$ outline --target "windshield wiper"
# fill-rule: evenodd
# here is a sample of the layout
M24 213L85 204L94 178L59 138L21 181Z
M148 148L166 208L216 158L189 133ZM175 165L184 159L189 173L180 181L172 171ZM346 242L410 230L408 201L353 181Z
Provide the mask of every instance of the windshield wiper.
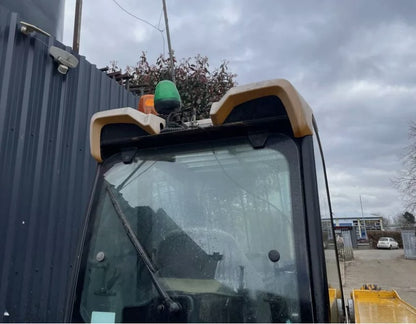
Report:
M124 229L130 240L144 264L150 275L152 281L156 289L162 298L164 302L168 305L169 312L177 312L181 309L181 305L172 300L163 287L156 276L156 271L155 267L131 227L116 198L110 187L106 185L106 189L109 195L110 199L115 211L119 218L122 223Z
M146 161L142 161L127 177L123 180L117 188L119 190L123 189L128 180L139 170Z

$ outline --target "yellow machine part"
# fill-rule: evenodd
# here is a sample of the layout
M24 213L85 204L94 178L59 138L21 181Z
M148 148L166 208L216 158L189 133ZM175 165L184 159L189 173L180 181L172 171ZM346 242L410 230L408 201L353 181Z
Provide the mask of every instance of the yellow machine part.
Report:
M352 291L351 296L353 300L355 321L357 323L416 323L416 308L403 301L399 296L396 291L376 290L368 290L356 289Z
M313 123L312 110L300 94L296 90L291 83L283 79L275 79L234 87L227 91L220 101L212 103L210 114L213 125L216 126L223 124L226 119L235 107L243 103L266 96L276 96L281 100L286 110L295 137L302 137L313 134Z
M329 295L330 309L330 319L331 323L336 323L341 322L338 312L337 299L339 299L341 296L340 290L338 289L332 288L328 288Z

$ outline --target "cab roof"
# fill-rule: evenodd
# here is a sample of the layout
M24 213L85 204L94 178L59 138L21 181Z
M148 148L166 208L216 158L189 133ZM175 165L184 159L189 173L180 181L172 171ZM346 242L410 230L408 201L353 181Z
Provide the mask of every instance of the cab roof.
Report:
M289 120L291 128L293 132L293 136L298 138L313 134L313 116L311 108L296 90L291 83L283 79L275 79L234 87L227 92L220 101L213 103L210 112L211 121L213 126L219 126L224 124L238 121L242 121L273 116L276 114L284 114ZM103 161L101 154L102 132L103 128L108 125L117 124L127 124L136 125L144 135L157 135L165 126L165 120L153 114L145 114L133 108L126 107L95 113L91 119L90 132L90 147L92 156L99 162Z

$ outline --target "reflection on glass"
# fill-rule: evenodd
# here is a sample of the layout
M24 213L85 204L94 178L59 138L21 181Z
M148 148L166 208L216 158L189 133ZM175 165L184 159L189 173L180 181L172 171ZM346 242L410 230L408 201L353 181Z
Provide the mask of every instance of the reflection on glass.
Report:
M140 152L131 165L116 161L104 174L97 204L94 211L95 221L89 249L81 301L81 314L85 321L90 321L92 311L112 312L116 314L116 321L170 321L174 320L199 322L294 321L299 320L299 307L292 216L292 206L288 159L280 152L271 148L255 150L247 143L239 141L231 144L218 144L200 149L183 147ZM177 314L166 314L161 309L158 295L141 258L137 254L127 235L110 201L106 187L110 187L135 234L156 268L158 279L172 298L180 303L183 309ZM280 260L274 264L267 255L272 250L279 250Z

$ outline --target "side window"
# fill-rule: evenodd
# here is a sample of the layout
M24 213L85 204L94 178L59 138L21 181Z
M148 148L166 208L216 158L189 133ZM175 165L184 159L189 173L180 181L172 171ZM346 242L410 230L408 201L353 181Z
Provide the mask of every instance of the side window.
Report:
M338 238L334 238L332 228L330 211L327 192L326 188L322 157L319 149L319 145L315 136L314 139L314 150L316 169L317 182L319 198L323 243L325 254L326 266L328 282L329 287L339 289L341 285L338 274L338 268L336 255L335 244L340 243Z

